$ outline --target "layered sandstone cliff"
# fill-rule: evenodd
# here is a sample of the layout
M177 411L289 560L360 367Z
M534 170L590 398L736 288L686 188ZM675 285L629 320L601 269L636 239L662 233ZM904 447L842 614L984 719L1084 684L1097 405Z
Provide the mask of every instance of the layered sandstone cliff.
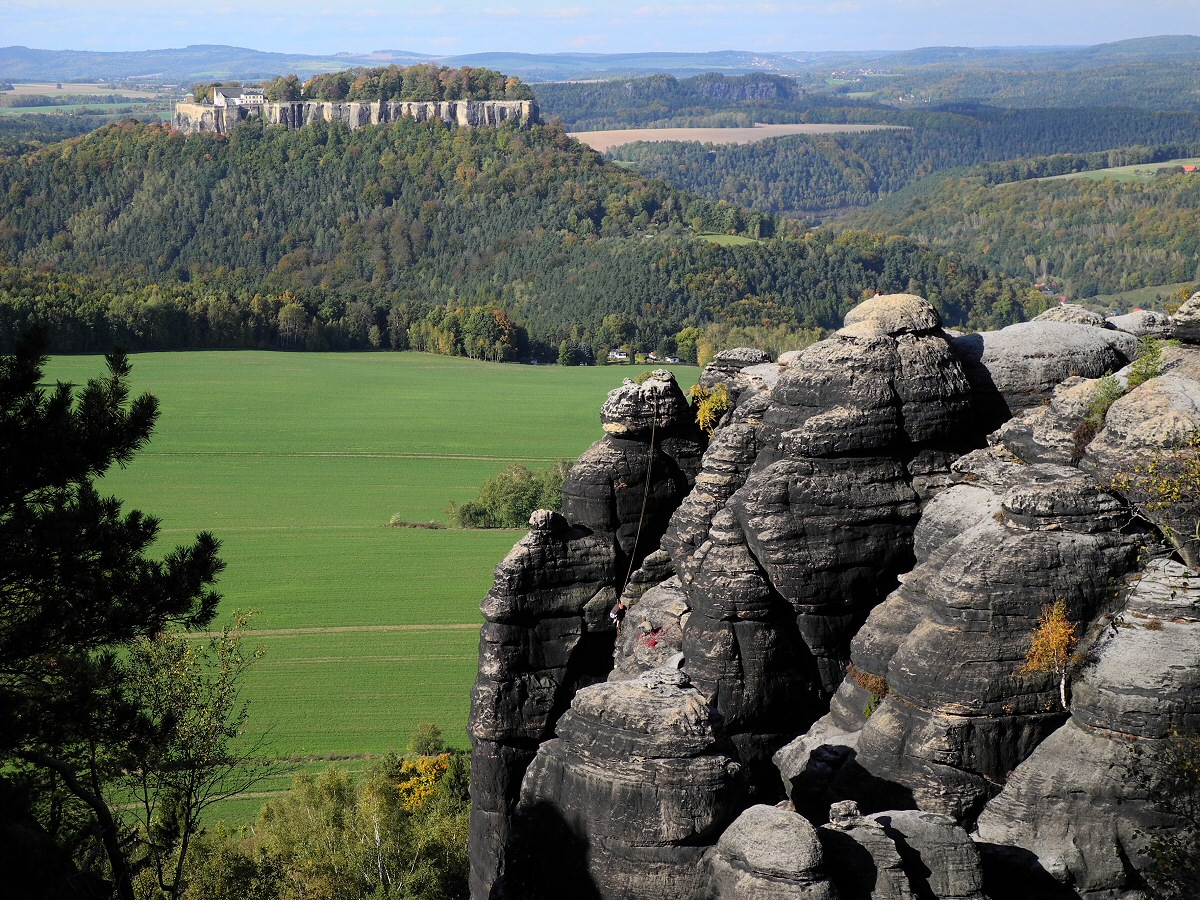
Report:
M537 104L532 101L462 100L426 102L392 101L357 102L311 101L269 102L257 107L218 107L195 103L176 103L174 127L185 133L207 132L225 134L250 117L259 116L267 124L296 129L315 122L340 123L352 129L409 118L419 121L436 119L461 127L474 127L509 123L523 128L538 123Z
M1139 500L1128 475L1188 442L1200 425L1200 348L1184 343L1165 352L1163 371L1113 403L1098 433L1080 430L1106 372L1122 380L1142 336L1163 333L1159 319L1112 323L1076 310L993 333L951 337L922 298L899 294L866 301L832 337L772 364L753 352L723 353L701 377L705 385L726 384L736 402L705 446L673 381L664 376L615 390L602 415L608 436L585 455L570 480L562 514L538 513L531 533L501 565L489 597L473 715L472 891L474 900L573 896L608 898L984 898L1021 886L1023 897L1141 898L1145 835L1168 826L1146 801L1145 782L1128 774L1173 734L1200 731L1200 574L1194 572L1196 507ZM1081 638L1065 690L1054 673L1022 675L1021 666L1044 606L1062 600ZM630 608L618 641L604 613L620 593ZM1190 337L1187 306L1178 332Z

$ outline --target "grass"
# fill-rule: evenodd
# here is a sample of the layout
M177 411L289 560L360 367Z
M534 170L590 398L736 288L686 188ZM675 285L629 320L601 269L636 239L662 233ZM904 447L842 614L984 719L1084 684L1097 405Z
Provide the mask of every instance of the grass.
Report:
M1112 309L1130 310L1136 308L1161 310L1166 303L1172 300L1181 288L1191 288L1196 282L1186 282L1144 287L1117 293L1100 295L1087 300L1088 305Z
M414 726L421 722L453 723L457 726L443 732L450 745L467 748L465 726L470 704L470 686L475 678L478 647L478 628L447 630L432 627L409 632L347 632L268 636L257 639L267 652L253 670L246 688L258 698L254 707L255 725L278 747L286 747L289 757L352 756L380 756L390 750L404 751Z
M749 143L778 137L801 134L822 135L902 128L906 126L855 123L849 124L811 123L770 124L759 123L751 127L677 127L605 130L569 132L570 136L601 152L636 141L693 141L702 143L723 144Z
M700 233L697 236L708 242L721 246L731 246L752 245L760 242L756 239L740 235L733 235L710 233Z
M42 106L14 107L0 107L0 115L19 115L64 113L85 110L101 114L128 110L130 115L140 116L152 113L160 116L168 114L162 107L152 104L121 102L119 103L83 103Z
M1184 158L1152 163L1115 167L1048 177L1041 180L1085 179L1097 181L1112 180L1121 182L1150 181L1157 177L1157 171L1162 168L1185 165L1200 165L1200 158ZM1194 174L1200 178L1200 172Z
M251 724L280 758L350 757L352 761L404 749L417 722L436 721L451 746L467 747L466 722L476 665L480 600L490 585L492 569L524 532L388 528L392 515L415 521L443 520L446 503L471 499L483 479L514 461L537 467L557 458L575 458L602 435L597 412L607 392L646 366L576 367L501 365L413 353L348 353L190 352L133 356L132 392L150 391L160 399L161 413L154 437L127 469L110 471L98 487L162 519L162 551L209 529L222 541L222 622L234 608L256 610L248 641L267 650L244 685L252 705ZM55 357L46 377L81 384L104 370L99 357ZM252 817L262 798L248 798L220 806L215 816L240 821ZM689 366L680 377L685 389L700 371Z
M43 95L47 96L88 94L111 95L134 98L164 98L169 95L163 91L135 90L120 88L108 83L34 82L18 82L13 84L13 91L4 93L23 95ZM179 92L173 92L170 97L179 96Z

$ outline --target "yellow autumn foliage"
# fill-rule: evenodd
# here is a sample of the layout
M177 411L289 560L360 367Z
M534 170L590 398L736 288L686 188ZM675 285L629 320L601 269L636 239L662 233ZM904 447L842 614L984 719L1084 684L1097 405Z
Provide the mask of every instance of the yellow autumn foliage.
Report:
M423 809L433 797L438 781L445 775L450 763L451 753L420 756L405 759L401 762L396 786L400 793L403 807L409 812L417 812Z
M1038 627L1033 636L1023 665L1020 670L1021 674L1046 673L1062 674L1065 670L1076 639L1076 625L1068 619L1065 601L1060 600L1043 607Z
M698 425L711 436L721 417L732 405L727 386L722 382L711 388L698 384L694 385L689 392L689 396L696 408L696 420Z

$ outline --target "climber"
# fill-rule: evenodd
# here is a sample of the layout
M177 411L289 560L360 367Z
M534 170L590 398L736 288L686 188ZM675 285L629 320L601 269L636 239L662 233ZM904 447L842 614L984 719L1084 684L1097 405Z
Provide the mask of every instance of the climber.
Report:
M615 625L618 637L620 636L623 620L626 613L626 606L623 596L609 613L609 618Z

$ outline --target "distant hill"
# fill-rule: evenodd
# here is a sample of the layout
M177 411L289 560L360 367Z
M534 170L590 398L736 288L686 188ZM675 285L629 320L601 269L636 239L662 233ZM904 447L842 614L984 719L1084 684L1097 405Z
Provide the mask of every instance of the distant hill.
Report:
M400 51L384 54L338 54L327 56L275 53L222 45L193 45L183 48L122 52L56 51L14 46L0 48L0 79L14 81L77 81L143 78L170 83L230 79L263 79L287 73L309 76L325 72L341 71L354 66L376 66L389 63L409 64L429 60L430 56Z
M696 197L609 163L553 126L458 129L408 120L353 131L321 122L293 132L250 121L229 136L185 136L159 125L119 124L0 163L0 345L34 322L52 323L58 350L95 350L119 344L135 349L211 346L297 346L328 349L405 346L508 358L525 352L510 323L523 327L542 358L555 356L563 341L606 351L618 334L651 347L692 325L831 327L864 295L908 290L935 298L947 322L995 325L1022 318L1029 284L995 279L983 268L948 261L907 241L868 235L804 235L791 222ZM699 236L721 234L727 247Z
M1044 179L995 184L995 178L1027 177L1022 172L1054 171L1048 164L1063 161L1076 171L1093 160L1068 157L1023 161L974 169L961 176L916 186L842 220L845 227L872 229L905 236L950 254L981 261L1010 275L1053 279L1073 299L1116 293L1151 286L1200 281L1200 238L1194 225L1195 211L1200 205L1200 175L1166 167L1163 175L1136 180L1098 179ZM1123 163L1122 152L1113 152L1115 165ZM1132 148L1127 154L1132 155L1147 148Z
M870 58L872 53L761 53L738 51L719 51L703 53L651 53L605 54L573 53L544 54L493 52L445 57L406 51L379 51L368 54L339 53L325 56L275 53L222 45L194 45L183 48L126 52L65 51L40 50L17 46L0 48L0 78L11 80L77 80L151 77L180 82L210 79L255 79L290 73L306 76L358 66L435 61L444 65L494 68L529 80L558 80L667 72L683 76L713 71L735 74L764 71L785 74L802 72L815 65L836 66Z
M931 47L893 51L808 51L770 52L727 50L697 53L648 52L619 54L494 52L447 56L403 50L321 55L274 53L223 45L196 45L180 48L125 52L55 51L13 46L0 48L0 80L84 80L144 77L179 83L209 79L260 79L291 72L303 76L355 67L432 61L451 66L469 65L498 69L530 81L556 81L665 73L682 76L711 72L738 74L761 72L790 75L850 68L937 72L969 69L991 71L1059 71L1137 63L1189 62L1200 57L1200 36L1176 35L1134 39L1086 47L1034 47L1006 48Z

